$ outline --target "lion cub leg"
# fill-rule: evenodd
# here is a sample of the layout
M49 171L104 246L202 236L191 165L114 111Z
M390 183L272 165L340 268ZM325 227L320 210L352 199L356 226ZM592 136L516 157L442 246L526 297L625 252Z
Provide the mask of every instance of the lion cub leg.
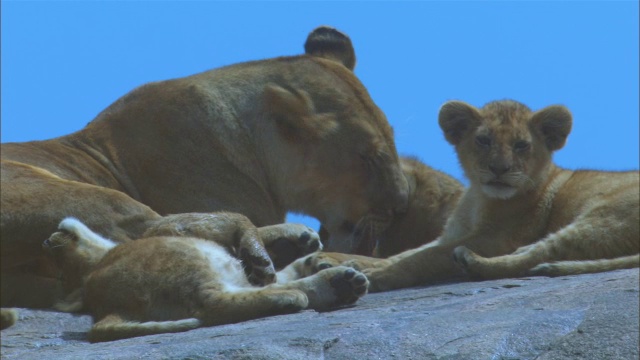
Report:
M298 259L306 255L322 250L323 246L320 240L319 234L307 226L300 224L285 223L285 224L272 225L258 228L258 232L273 262L276 269L281 269Z
M172 236L193 237L212 241L224 247L233 256L241 260L248 279L254 285L265 285L275 282L275 268L262 240L259 231L246 216L236 213L219 212L215 213L188 213L169 215L155 221L143 234L143 238L158 236Z
M317 310L326 310L333 307L352 304L367 293L369 283L365 275L360 272L349 267L341 266L326 268L310 276L295 280L290 280L290 274L281 274L282 271L278 273L278 284L269 285L267 289L278 289L301 290L308 298L308 307Z
M529 275L540 276L547 276L551 277L602 272L614 270L635 268L640 267L640 254L610 259L578 261L562 261L551 263L544 263L536 266L529 270Z
M286 282L307 277L329 268L339 266L343 266L350 267L359 271L376 268L380 268L389 265L389 261L385 259L373 258L361 255L327 252L316 252L296 260L282 270L278 272L278 283Z
M617 224L609 219L593 216L585 216L580 220L567 226L537 242L517 249L514 253L502 256L487 258L482 257L462 245L454 249L454 259L470 276L488 279L515 277L529 275L546 275L553 276L605 271L617 269L638 267L638 251L637 234L634 239L628 235L633 233L633 225L622 223Z

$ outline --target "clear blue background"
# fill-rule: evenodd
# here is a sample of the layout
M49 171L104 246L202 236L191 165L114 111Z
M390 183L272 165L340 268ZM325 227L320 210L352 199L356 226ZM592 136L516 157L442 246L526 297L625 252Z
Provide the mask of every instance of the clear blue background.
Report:
M574 129L566 146L554 158L561 167L612 170L637 169L639 160L638 1L566 2L158 2L32 2L2 1L1 24L1 140L7 142L47 139L79 130L105 107L135 87L147 82L184 76L231 63L301 53L307 33L320 24L336 26L352 38L358 59L356 72L395 129L398 151L417 156L429 165L463 179L453 150L444 140L436 120L439 107L447 100L459 99L478 106L495 99L511 98L525 103L535 110L554 103L566 104L574 113ZM297 216L292 221L308 221Z

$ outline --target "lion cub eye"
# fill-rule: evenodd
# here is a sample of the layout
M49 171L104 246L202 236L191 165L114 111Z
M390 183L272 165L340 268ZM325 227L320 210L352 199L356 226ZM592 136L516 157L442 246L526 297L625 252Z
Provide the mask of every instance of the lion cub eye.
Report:
M475 139L476 144L482 147L487 147L491 146L492 141L491 138L485 135L477 135Z
M521 152L528 150L530 147L530 143L526 141L522 140L521 140L519 141L518 141L513 145L513 149L516 151Z

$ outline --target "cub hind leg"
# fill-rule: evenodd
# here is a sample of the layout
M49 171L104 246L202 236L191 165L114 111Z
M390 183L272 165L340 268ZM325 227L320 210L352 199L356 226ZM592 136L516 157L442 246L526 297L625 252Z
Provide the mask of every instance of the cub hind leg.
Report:
M358 271L352 268L344 266L327 267L310 276L296 279L292 274L297 274L297 271L293 268L296 264L292 264L278 273L278 284L269 285L273 288L296 289L303 291L307 295L309 302L308 307L317 310L325 310L335 307L345 305L351 305L367 293L369 282L365 275Z
M590 273L604 272L614 270L635 268L640 267L640 254L622 257L612 259L591 260L583 261L562 261L551 263L546 263L540 264L532 268L529 272L530 275L539 276L547 276L551 277Z
M271 284L260 288L254 287L236 289L232 291L213 292L205 298L202 313L197 316L205 326L233 323L269 316L292 313L307 308L321 311L344 305L351 305L367 293L368 281L363 274L351 268L339 266L323 270L309 277L283 283Z
M204 326L210 326L234 323L271 316L294 313L308 307L309 301L306 294L299 290L275 287L274 284L264 287L250 287L238 288L231 291L213 291L209 294L204 294L203 305L200 313L196 314L197 318L201 320Z
M537 242L520 248L511 254L489 258L485 258L462 246L457 247L454 251L454 260L465 269L469 276L487 279L514 277L537 274L543 275L545 271L552 273L555 266L559 272L566 271L575 274L610 270L627 267L637 267L639 263L632 258L613 261L618 258L637 255L640 249L638 241L638 226L628 221L617 222L605 217L589 216L584 216L575 222L567 226ZM564 262L570 261L570 264L550 266L540 264Z

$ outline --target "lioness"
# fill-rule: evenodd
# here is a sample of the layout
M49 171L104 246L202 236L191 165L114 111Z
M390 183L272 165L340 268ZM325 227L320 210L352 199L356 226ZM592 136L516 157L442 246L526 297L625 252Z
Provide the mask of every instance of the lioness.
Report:
M139 238L150 224L162 215L189 212L229 211L244 214L258 227L282 223L288 210L317 217L334 235L346 234L365 214L394 212L406 208L407 183L400 169L392 131L386 119L352 71L355 65L355 53L348 37L332 28L320 27L307 37L304 55L278 58L233 65L183 78L147 84L130 92L103 111L83 129L73 134L45 141L2 144L0 237L2 273L1 306L46 307L53 305L57 269L51 261L43 257L41 244L63 218L74 217L95 231L118 243Z
M261 230L243 223L248 219L240 215L223 213L210 216L200 215L173 218L149 229L144 238L119 245L93 232L76 219L69 218L62 221L57 231L42 245L53 257L61 268L65 285L83 283L83 289L72 293L57 309L68 311L87 310L93 317L95 322L89 333L90 342L106 341L152 334L186 331L198 327L232 323L272 315L290 313L306 308L324 310L341 305L352 304L367 292L367 279L360 273L348 267L334 267L302 279L292 279L286 269L275 278L270 260L261 242L270 242L285 238L295 243L310 236L306 227L292 224L275 225ZM192 233L198 237L184 236Z
M431 243L382 260L338 254L322 253L297 261L297 266L307 265L303 273L345 262L363 269L371 284L368 291L383 291L461 277L488 279L536 275L555 276L603 271L640 266L640 201L638 172L571 171L557 167L551 160L553 152L563 147L572 126L572 114L563 106L551 106L535 112L515 101L493 101L480 109L456 100L446 104L440 110L439 123L447 140L455 147L461 164L470 184L447 223L441 237Z

